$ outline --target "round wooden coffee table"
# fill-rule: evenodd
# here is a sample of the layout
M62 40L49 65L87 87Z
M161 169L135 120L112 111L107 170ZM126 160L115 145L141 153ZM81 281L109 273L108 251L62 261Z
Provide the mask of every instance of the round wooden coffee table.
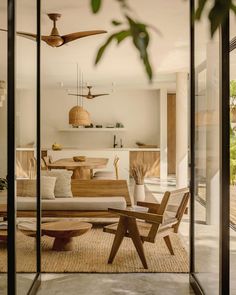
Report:
M92 228L92 224L83 222L75 221L56 221L58 222L54 222L46 223L41 225L42 233L42 235L46 235L55 238L52 250L63 251L70 251L75 249L75 246L74 237L76 237L84 234Z

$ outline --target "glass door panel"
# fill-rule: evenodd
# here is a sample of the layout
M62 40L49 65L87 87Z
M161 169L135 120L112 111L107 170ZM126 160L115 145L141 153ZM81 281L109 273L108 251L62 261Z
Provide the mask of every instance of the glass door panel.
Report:
M15 165L16 171L16 192L17 212L16 229L17 277L17 290L18 294L26 294L34 281L37 270L36 228L37 188L37 169L36 149L37 139L36 128L37 124L36 117L37 88L36 90L37 72L37 42L20 36L17 37L16 58L16 82L15 119L16 161ZM17 0L17 17L16 30L36 34L36 26L37 0ZM22 218L22 212L27 209L31 210Z
M236 49L232 48L230 55L230 106L231 108L230 125L230 175L230 221L231 227L230 230L230 294L236 294L236 113L234 110L236 106ZM230 16L230 40L234 39L236 35L236 22L235 17L232 13Z
M6 181L7 175L7 33L0 33L0 127L1 125L0 132L0 206L7 206L7 185ZM7 235L7 224L6 220L2 217L0 217L0 294L4 295L7 294ZM0 28L7 28L7 0L2 0L0 7Z
M195 211L195 262L195 277L199 282L205 294L219 294L219 196L220 192L219 181L220 172L219 151L219 138L220 134L219 121L219 36L218 31L212 40L209 33L209 23L206 13L200 21L195 23L195 129ZM198 1L195 2L196 7Z

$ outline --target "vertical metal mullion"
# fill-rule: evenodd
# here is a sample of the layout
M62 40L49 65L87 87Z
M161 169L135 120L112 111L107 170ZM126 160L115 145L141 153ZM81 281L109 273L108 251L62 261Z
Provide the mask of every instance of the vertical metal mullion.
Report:
M195 271L194 238L194 224L195 220L194 215L195 191L195 133L195 38L194 33L195 35L194 24L194 13L195 9L194 0L191 0L190 3L190 57L190 155L191 159L190 180L190 196L191 194L190 203L190 273L193 273Z
M40 195L41 197L40 186L40 180L41 160L40 162L41 156L41 0L36 0L37 2L37 81L36 85L37 89L36 98L37 102L36 104L37 110L36 110L37 142L37 273L41 273L41 200Z
M7 207L8 229L8 285L8 294L12 295L16 294L16 249L15 245L16 223L16 219L15 192L15 42L16 32L15 28L16 10L16 5L15 0L8 0L8 44L7 48L8 52L7 63L7 87L8 91L7 102L7 158L7 167L8 189Z
M229 266L229 221L230 199L230 152L229 154L230 146L230 123L229 112L230 108L229 103L229 99L230 95L229 90L229 54L230 50L229 35L229 16L228 14L220 29L220 144L220 214L220 259L219 286L221 295L226 295L230 293L229 285L230 283L229 275L230 277Z

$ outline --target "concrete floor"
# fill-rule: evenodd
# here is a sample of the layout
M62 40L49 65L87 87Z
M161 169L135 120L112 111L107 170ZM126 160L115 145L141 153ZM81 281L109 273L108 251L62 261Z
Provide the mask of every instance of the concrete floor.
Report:
M67 294L74 295L116 295L153 295L157 294L164 295L185 295L194 294L188 282L188 274L164 274L158 273L160 274L70 274L50 275L48 274L42 275L42 284L38 291L37 295L63 295Z
M157 294L164 295L189 295L194 294L189 284L187 274L173 274L169 273L145 274L137 273L139 274L42 274L41 279L41 285L37 293L39 295L88 295L153 295ZM17 276L17 282L18 286L17 291L17 295L26 295L32 282L32 275L22 274ZM0 295L7 295L6 282L7 284L6 276L1 276L0 285Z

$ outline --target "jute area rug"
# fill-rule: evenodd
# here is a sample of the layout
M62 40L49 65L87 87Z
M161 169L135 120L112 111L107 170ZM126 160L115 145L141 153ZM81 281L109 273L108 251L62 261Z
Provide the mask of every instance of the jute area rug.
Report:
M76 245L77 249L73 251L62 251L60 252L51 250L53 243L53 238L42 236L42 272L53 273L67 272L102 273L123 273L146 272L188 272L188 255L179 238L176 234L171 235L171 239L175 254L174 256L170 255L163 239L158 239L155 244L149 243L143 243L149 269L145 270L142 265L131 239L127 238L124 239L115 259L112 265L106 263L107 262L114 237L114 235L102 232L102 227L95 227L90 231L76 239ZM34 272L36 263L35 240L25 235L18 231L17 236L17 272ZM6 272L7 252L6 247L0 247L0 272Z

